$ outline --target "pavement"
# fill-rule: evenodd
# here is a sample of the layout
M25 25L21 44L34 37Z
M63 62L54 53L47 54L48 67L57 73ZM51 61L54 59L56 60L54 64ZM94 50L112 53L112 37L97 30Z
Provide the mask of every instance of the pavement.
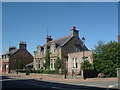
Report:
M72 76L74 77L70 76L67 76L66 80L64 77L64 75L60 75L46 74L40 74L32 73L29 75L24 74L26 73L19 73L18 75L14 74L11 74L3 73L3 75L6 75L14 77L18 77L26 79L33 79L46 81L53 82L61 83L74 85L78 85L91 86L99 87L108 88L118 88L118 82L117 78L87 78L85 81L82 77L78 76Z

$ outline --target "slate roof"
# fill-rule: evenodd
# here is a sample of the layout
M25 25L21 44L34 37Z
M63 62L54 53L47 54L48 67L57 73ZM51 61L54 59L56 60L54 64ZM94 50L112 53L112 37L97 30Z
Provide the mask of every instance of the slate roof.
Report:
M9 51L6 53L2 55L12 55L18 51L20 49L14 49L9 52Z
M58 47L61 46L62 46L72 38L71 36L72 35L61 38L53 40L47 43L47 46L51 46L49 45L53 42L55 42L55 43Z
M26 65L27 66L33 66L35 64L33 62Z
M72 35L68 36L54 40L56 44L60 45L61 46L62 46L72 38L71 36Z

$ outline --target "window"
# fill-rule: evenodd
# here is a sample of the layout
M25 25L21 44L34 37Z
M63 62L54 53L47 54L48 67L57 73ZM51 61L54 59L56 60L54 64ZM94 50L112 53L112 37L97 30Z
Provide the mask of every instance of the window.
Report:
M77 57L75 60L75 68L77 68Z
M53 67L53 63L51 63L51 70Z
M72 68L74 68L74 57L72 60Z
M38 68L40 68L40 59L39 62Z
M55 53L55 48L52 44L50 48L51 52L51 53Z
M72 68L77 68L78 64L77 66L77 58L73 58L72 61Z

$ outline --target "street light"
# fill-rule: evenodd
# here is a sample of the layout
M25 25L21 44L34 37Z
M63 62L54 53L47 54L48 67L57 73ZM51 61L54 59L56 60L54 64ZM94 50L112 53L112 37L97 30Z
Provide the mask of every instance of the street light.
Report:
M83 75L84 81L86 79L85 76L85 61L84 48L85 38L83 36L82 40L83 44L83 56L84 66L83 71Z

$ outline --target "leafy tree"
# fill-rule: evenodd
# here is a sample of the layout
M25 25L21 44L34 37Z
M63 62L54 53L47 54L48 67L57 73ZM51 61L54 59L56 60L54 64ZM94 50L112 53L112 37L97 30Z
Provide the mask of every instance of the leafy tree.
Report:
M18 69L23 69L23 61L21 59L18 63Z
M50 69L50 51L48 49L46 52L45 58L45 62L46 60L45 65L46 69Z
M55 63L55 69L58 70L61 68L61 61L59 56L57 56L57 59Z
M85 60L85 61L81 63L81 70L88 69L93 69L93 64L92 64L87 60Z
M102 47L105 43L105 42L101 40L102 41L98 41L97 44L96 46L95 44L95 49L93 50L95 54L101 54L102 52Z
M120 43L113 41L110 42L106 44L100 45L102 46L99 45L96 47L95 48L93 56L94 63L95 69L96 69L102 73L103 73L107 76L105 77L114 77L118 74L116 72L116 68L118 68L119 67L120 69ZM95 53L97 52L102 52L100 53ZM97 48L100 47L100 49Z

